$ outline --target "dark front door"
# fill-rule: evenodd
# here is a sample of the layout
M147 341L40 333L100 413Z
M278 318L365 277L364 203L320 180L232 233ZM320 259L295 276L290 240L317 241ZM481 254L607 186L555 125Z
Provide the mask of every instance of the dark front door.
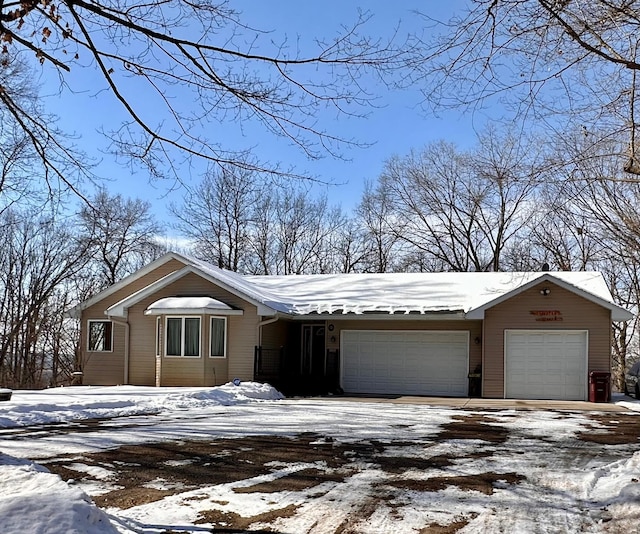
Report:
M303 377L309 377L313 379L323 379L326 373L325 334L325 325L302 325L302 340L301 363L301 373Z

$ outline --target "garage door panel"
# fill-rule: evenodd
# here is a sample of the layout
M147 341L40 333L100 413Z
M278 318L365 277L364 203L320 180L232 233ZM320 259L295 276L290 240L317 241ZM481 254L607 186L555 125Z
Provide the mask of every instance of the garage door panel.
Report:
M342 345L342 387L346 392L363 393L399 394L466 396L468 385L468 333L464 331L451 332L407 331L343 331L341 335Z
M586 400L587 370L587 331L566 331L558 330L556 331L507 331L505 337L505 397L510 398L578 400Z

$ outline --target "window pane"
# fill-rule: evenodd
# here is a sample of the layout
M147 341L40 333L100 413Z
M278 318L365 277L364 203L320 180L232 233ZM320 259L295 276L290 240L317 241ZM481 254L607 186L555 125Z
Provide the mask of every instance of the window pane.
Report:
M184 356L200 356L200 318L185 318L185 339Z
M89 338L88 347L88 351L111 351L112 329L112 323L109 321L90 321L89 324L88 334Z
M169 356L181 356L181 344L182 322L182 318L168 318L167 321L166 344L166 354Z
M225 328L226 320L219 318L211 318L211 356L220 357L225 357Z
M103 351L112 351L112 324L109 320L103 323L104 329Z
M161 354L162 340L162 322L160 317L157 317L156 322L156 356L160 356Z

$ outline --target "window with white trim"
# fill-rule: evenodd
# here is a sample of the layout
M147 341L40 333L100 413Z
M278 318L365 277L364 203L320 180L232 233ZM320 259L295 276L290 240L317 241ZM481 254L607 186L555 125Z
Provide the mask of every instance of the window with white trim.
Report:
M113 344L113 325L111 321L99 320L88 320L88 351L99 352L111 352Z
M212 317L210 319L210 357L215 358L226 358L226 341L227 321L226 317Z
M201 331L200 326L201 322L200 317L166 317L165 340L165 355L176 357L200 357L200 347Z

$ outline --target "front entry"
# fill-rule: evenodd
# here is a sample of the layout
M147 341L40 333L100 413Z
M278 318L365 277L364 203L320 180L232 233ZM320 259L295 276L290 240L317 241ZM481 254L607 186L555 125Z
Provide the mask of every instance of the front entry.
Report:
M324 378L325 374L325 362L326 358L325 349L325 325L302 325L302 331L301 366L300 371L302 376L311 378L312 380Z

